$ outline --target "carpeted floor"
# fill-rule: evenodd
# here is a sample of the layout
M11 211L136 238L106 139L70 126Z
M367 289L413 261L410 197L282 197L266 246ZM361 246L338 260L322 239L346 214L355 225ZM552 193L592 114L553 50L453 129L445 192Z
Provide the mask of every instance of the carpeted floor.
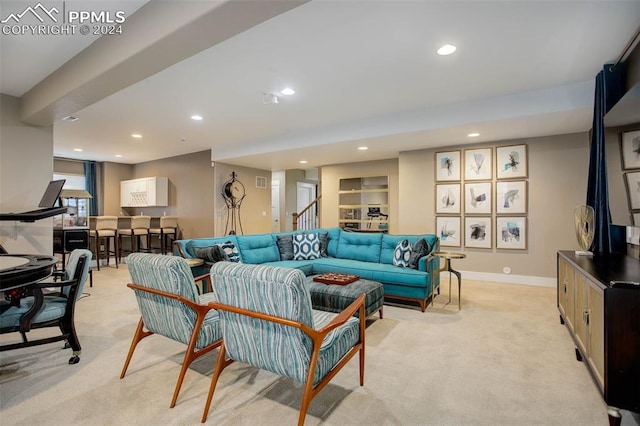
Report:
M365 386L358 386L357 358L351 361L313 401L305 421L309 425L607 425L606 407L584 365L575 359L574 346L567 331L559 322L554 289L463 280L462 311L457 311L457 288L449 305L446 287L424 314L419 309L385 305L383 321L374 316L367 328ZM125 264L117 270L111 266L94 272L94 285L77 304L76 325L83 349L79 365L67 365L71 352L59 343L0 353L0 421L2 425L147 425L158 424L185 425L199 424L217 351L213 351L191 365L175 409L168 408L184 351L184 346L155 335L140 343L124 380L118 379L139 315L133 292L124 286L130 280ZM281 425L297 423L302 386L289 380L236 363L222 373L207 423L218 425ZM640 416L623 411L623 425L639 425ZM19 336L2 335L0 341L5 343Z

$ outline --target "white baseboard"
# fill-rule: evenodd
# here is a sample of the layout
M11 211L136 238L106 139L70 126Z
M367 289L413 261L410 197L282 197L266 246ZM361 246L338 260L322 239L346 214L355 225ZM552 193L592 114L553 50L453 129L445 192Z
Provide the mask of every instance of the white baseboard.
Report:
M557 287L556 278L543 277L520 275L510 275L495 273L489 273L470 271L459 271L462 275L463 279L469 279L481 281L487 281L523 285L529 285L547 287ZM443 280L448 279L448 272L441 272L440 278L442 284ZM453 277L453 282L455 282L457 278Z

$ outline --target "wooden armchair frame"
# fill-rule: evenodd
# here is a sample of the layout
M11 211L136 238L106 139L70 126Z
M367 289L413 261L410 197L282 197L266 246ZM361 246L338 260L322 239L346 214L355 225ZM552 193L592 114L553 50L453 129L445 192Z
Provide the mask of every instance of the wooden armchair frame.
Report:
M197 318L187 348L170 406L171 409L175 406L182 384L188 368L193 361L221 345L222 341L221 339L199 350L195 349L201 327L208 312L214 308L211 306L198 304L182 296L150 288L131 283L126 285L133 290L147 292L156 295L176 300L188 306L195 311ZM143 339L153 334L151 331L144 330L145 326L143 318L141 316L131 344L130 349L121 373L120 379L124 378L131 359L138 343ZM197 281L205 278L204 275L196 278Z
M210 302L209 306L218 310L227 311L300 329L312 339L313 344L312 355L310 359L299 416L298 425L303 426L308 408L312 400L357 352L359 352L359 372L360 386L364 385L365 347L365 294L362 294L330 322L318 331L302 323L295 321L214 302ZM360 332L358 341L326 375L316 386L313 385L316 367L319 359L321 344L328 333L345 323L357 310L359 314L359 326ZM223 369L235 361L231 359L226 360L226 349L223 341L218 356L201 422L205 424L217 382Z

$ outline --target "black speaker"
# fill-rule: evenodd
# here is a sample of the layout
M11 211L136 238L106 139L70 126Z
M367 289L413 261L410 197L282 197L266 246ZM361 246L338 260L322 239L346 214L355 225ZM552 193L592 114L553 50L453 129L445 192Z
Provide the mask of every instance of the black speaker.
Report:
M53 253L64 253L73 251L75 249L89 249L89 229L81 230L76 230L54 229L53 236Z

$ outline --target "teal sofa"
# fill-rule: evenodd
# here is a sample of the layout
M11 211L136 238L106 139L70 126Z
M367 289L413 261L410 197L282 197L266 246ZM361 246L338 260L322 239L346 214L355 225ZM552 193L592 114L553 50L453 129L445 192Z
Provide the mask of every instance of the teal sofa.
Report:
M307 276L329 272L355 274L362 278L383 283L385 298L406 300L417 302L424 313L431 292L439 286L439 276L432 281L433 272L439 269L439 258L431 253L439 250L439 240L435 234L411 235L393 235L382 233L366 233L345 231L340 228L322 228L313 230L299 231L295 233L327 233L326 257L310 260L282 260L276 239L280 235L290 235L294 233L281 233L246 235L228 235L230 236L178 240L174 242L174 254L187 258L196 258L195 249L209 247L229 241L238 249L241 262L251 264L264 264L299 269ZM412 244L422 238L426 239L431 249L429 254L419 259L418 269L404 268L393 265L393 253L399 241L406 239ZM193 268L194 275L208 274L211 264L206 263L202 266Z

